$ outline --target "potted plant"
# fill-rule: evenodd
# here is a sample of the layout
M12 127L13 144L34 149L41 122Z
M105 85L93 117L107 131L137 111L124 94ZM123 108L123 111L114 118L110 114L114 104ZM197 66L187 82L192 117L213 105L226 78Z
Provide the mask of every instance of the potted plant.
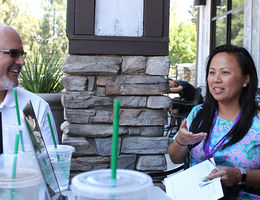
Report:
M41 53L36 53L35 52L33 56L29 56L26 60L27 61L20 74L20 83L23 88L34 93L60 93L63 89L63 85L61 81L62 72L63 58L58 57L54 54L48 55L50 56L39 54Z
M40 96L46 101L48 102L53 113L59 136L59 141L61 138L60 124L64 121L63 112L63 107L61 103L61 92L64 88L61 80L62 72L63 58L55 55L54 53L50 55L43 55L39 52L35 52L32 56L27 57L25 66L22 69L19 78L20 83L21 87L36 94Z

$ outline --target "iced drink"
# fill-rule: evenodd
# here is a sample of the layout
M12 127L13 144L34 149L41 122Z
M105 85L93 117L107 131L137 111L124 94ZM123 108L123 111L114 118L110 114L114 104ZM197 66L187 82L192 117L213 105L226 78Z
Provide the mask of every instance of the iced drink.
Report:
M147 200L147 192L153 185L151 177L144 173L132 170L120 169L117 170L117 176L116 181L111 179L111 169L102 169L100 170L95 170L81 173L74 177L73 176L72 182L71 189L76 196L78 200L139 200Z
M43 174L46 182L49 187L56 193L60 191L59 187L56 181L56 179L54 175L53 169L49 159L48 158L46 150L45 150L40 153L41 152L37 152L39 160L39 163L41 167L42 171Z
M29 138L27 135L27 134L24 129L24 126L14 125L10 125L3 125L3 132L6 134L3 134L3 144L7 144L9 145L4 145L4 153L7 153L12 154L14 151L15 143L15 139L16 135L21 133L19 140L19 144L18 149L19 152L23 151L23 150L27 152L33 152L33 148L30 143ZM23 141L23 145L24 149L22 147L22 141ZM20 139L24 139L22 140ZM21 136L22 134L22 137Z
M24 169L25 170L20 170L17 174L15 179L13 179L9 176L3 171L0 172L0 199L13 200L30 200L28 199L38 200L39 193L39 186L41 182L41 178L39 173Z
M76 151L74 150L76 149L72 146L66 145L58 145L56 150L54 147L55 146L47 146L47 150L50 157L52 166L53 166L56 177L61 191L68 189L69 179L70 172L70 168L72 152Z
M39 187L42 180L39 169L35 167L35 158L33 158L32 154L22 153L17 155L13 154L1 154L0 157L0 199L7 200L30 200L28 199L38 200L39 192ZM15 157L17 160L15 171L15 176L13 176L13 163Z

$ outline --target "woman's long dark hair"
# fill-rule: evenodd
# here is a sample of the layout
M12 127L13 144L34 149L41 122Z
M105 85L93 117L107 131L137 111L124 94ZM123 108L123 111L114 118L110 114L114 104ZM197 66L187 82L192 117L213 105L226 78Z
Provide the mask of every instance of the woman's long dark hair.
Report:
M223 149L236 143L242 139L246 135L252 124L254 117L257 113L258 106L256 104L255 98L257 90L258 81L257 74L254 62L252 58L248 52L245 48L231 45L224 45L218 47L212 51L208 58L206 72L206 95L205 100L200 110L192 122L190 129L190 131L194 133L205 132L209 133L211 128L216 110L218 106L218 103L213 97L209 91L209 88L207 80L209 71L210 64L212 60L215 55L221 52L225 52L231 54L235 56L241 69L242 75L250 75L250 80L247 86L243 88L239 101L241 108L241 115L240 119L236 125L232 129L227 136L231 139L221 148ZM204 147L208 139L208 135L204 143Z

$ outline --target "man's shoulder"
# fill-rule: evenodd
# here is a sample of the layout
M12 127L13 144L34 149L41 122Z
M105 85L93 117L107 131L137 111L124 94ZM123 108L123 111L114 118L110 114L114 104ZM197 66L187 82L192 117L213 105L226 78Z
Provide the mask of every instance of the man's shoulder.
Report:
M186 81L179 81L178 84L178 86L186 87L190 87L191 84Z
M40 98L42 97L40 97L36 94L27 90L23 89L25 88L17 87L17 93L24 96L27 95L25 96L36 98L36 99Z
M48 103L42 98L38 95L29 91L24 89L25 88L17 87L17 90L18 94L22 99L26 100L30 100L35 103L39 104L43 104L48 105Z

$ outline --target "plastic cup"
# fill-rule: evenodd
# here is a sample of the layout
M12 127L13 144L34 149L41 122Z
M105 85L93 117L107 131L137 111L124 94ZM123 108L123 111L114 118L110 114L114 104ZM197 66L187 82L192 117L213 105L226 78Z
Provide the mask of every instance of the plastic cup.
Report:
M13 125L4 125L3 128L3 144L9 144L4 146L4 153L12 153L14 152L15 140L16 135L20 133L19 131L23 132L22 133L25 151L28 152L28 151L32 152L33 150L33 148L28 141L28 137L26 137L27 132L26 134L24 127L24 126L17 125L11 124ZM20 136L18 151L22 151L21 137Z
M102 169L100 170L95 170L81 173L72 178L71 190L74 194L78 200L146 200L148 191L153 185L151 177L144 173L132 170L122 169L117 169L117 177L116 181L111 179L111 169Z
M70 167L72 154L75 150L76 149L72 146L68 145L57 145L57 147L56 149L53 145L49 146L51 145L47 146L47 150L50 157L52 166L53 166L56 177L61 191L68 189L70 172Z
M27 200L29 199L38 200L39 194L39 187L42 180L40 173L38 168L34 167L35 163L33 163L32 154L1 154L0 157L0 199L17 200ZM13 161L16 155L17 160L16 171L15 178L12 178L12 173ZM30 156L30 161L29 159Z

